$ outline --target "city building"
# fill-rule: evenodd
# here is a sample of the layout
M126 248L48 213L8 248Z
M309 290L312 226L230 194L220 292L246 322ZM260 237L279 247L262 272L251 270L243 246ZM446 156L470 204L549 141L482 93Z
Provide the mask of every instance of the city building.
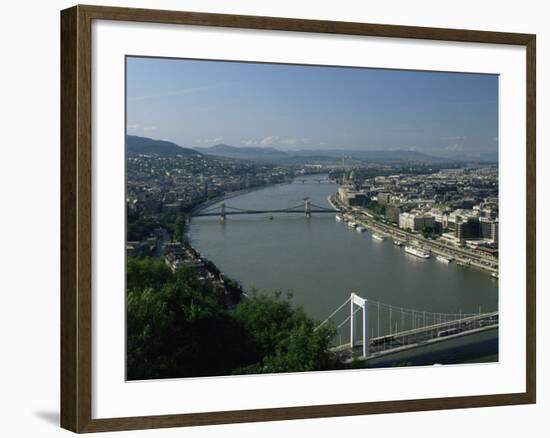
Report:
M493 219L485 217L481 217L479 220L479 224L480 224L479 228L480 234L479 232L481 238L490 240L493 244L498 244L498 238L499 226L498 219Z
M455 233L455 237L461 241L469 239L474 239L479 238L479 232L480 228L479 224L479 219L475 217L468 217L464 218L459 216L456 221Z
M338 190L338 197L341 202L348 206L360 206L364 205L367 200L367 196L364 192L358 191L348 186L341 186Z
M400 214L403 212L403 207L400 205L392 204L388 204L385 208L385 216L387 220L394 223L398 223Z
M379 193L377 197L377 200L380 204L385 205L389 204L391 198L391 194L389 193Z
M435 224L434 217L430 215L419 213L410 212L406 212L399 215L399 226L401 229L415 231L421 231L426 228L433 228Z

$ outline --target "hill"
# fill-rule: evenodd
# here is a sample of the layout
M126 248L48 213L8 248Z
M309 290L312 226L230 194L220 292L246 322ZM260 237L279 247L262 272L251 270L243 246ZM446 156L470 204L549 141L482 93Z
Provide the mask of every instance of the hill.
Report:
M202 155L198 151L191 149L182 147L172 142L131 135L127 135L126 148L127 154L163 155L181 155L185 156L194 155Z
M271 147L238 147L225 144L218 144L210 147L196 148L194 149L208 155L213 155L237 159L245 159L284 164L298 164L313 160L321 162L340 161L342 158L376 162L396 162L437 163L453 161L453 159L437 157L416 151L406 150L364 150L322 149L308 149L292 151L290 150L284 151Z
M407 150L341 150L334 149L330 150L301 150L293 153L294 156L307 157L316 156L314 157L351 158L361 160L377 162L406 162L431 163L438 163L448 161L454 161L444 158L442 158L415 151Z
M242 159L264 159L283 158L288 156L288 153L271 147L237 147L225 144L218 144L210 147L200 148L194 148L204 154L220 156L229 158Z

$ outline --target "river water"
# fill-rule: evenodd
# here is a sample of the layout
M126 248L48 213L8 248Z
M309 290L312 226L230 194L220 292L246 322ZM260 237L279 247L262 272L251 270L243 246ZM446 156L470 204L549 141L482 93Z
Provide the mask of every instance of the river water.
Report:
M303 214L275 214L273 220L267 214L228 216L224 223L217 217L193 217L190 228L191 243L201 254L215 263L225 274L241 283L248 292L253 288L262 291L292 291L294 303L303 306L306 313L317 320L323 320L354 292L367 299L421 311L443 313L471 313L495 311L498 306L498 282L487 273L473 269L457 267L455 263L444 264L433 258L426 260L406 254L402 248L394 246L392 240L378 241L373 239L371 230L360 234L343 223L335 221L334 214L314 214L308 221ZM226 205L246 209L280 209L300 204L308 196L313 204L328 207L327 197L337 191L335 183L295 182L288 184L271 186L228 199ZM383 334L390 330L382 315L377 330L371 327L371 332Z

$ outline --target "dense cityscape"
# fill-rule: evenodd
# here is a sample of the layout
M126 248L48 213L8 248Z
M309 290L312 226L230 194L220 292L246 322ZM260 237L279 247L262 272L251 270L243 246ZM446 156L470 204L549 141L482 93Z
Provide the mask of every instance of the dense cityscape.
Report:
M126 152L127 376L129 380L492 362L498 361L499 276L498 75L221 61L126 57Z
M216 306L236 314L236 310L252 303L245 298L256 292L245 289L192 246L188 236L190 219L213 204L266 187L305 183L323 184L328 182L336 188L327 200L334 209L336 221L343 222L360 233L370 229L374 240L390 240L406 252L420 258L434 257L447 264L453 262L465 269L483 270L498 278L498 169L495 165L471 166L454 163L431 164L405 161L367 161L341 159L307 160L289 165L211 155L183 148L183 154L164 154L129 151L127 157L127 248L129 275L140 279L145 273L163 269L157 261L169 271L161 275L168 282L186 272L188 280L204 297L214 293ZM143 352L143 332L130 339L129 361L130 375L140 378L180 375L181 365L167 374L158 374L158 368L139 370L138 359ZM322 368L332 369L358 365L357 358L344 351L331 350L334 334L327 326L328 333L323 340L325 357ZM233 366L232 373L295 370L295 364L290 367L266 368ZM380 337L371 348L395 348L395 338ZM467 320L461 327L438 331L445 334L478 327ZM193 370L193 375L207 375L223 373L203 364L202 371ZM424 332L414 336L414 342L426 341ZM474 324L494 324L495 320L485 319ZM137 306L133 297L136 292L129 291L130 302ZM276 305L290 306L290 300ZM150 324L142 319L141 326ZM220 213L219 219L225 221L225 217Z
M335 204L352 212L355 221L350 223L356 227L360 218L371 226L396 238L395 244L400 245L409 240L439 255L441 260L448 263L454 257L462 264L466 264L490 271L498 277L498 168L492 167L444 170L425 175L395 175L356 179L353 170L347 178L345 171L337 196L332 198ZM429 253L418 252L418 255L427 257Z
M179 215L183 228L194 210L206 206L219 199L268 185L290 182L295 178L310 174L328 174L330 179L339 184L338 192L331 198L332 204L346 215L337 217L357 226L357 221L380 231L380 237L395 236L397 245L410 240L420 246L454 255L463 263L494 272L498 272L498 170L497 166L442 169L429 173L430 169L423 169L421 173L403 172L408 165L401 163L374 163L354 164L351 169L336 161L328 164L280 165L205 155L198 152L185 155L130 154L127 160L127 203L129 222L127 249L129 255L148 255L165 253L167 262L173 267L179 262L190 259L197 265L190 252L179 249L174 243L161 249L167 233L173 228ZM159 226L153 230L144 227L145 234L136 234L133 224L143 220L156 221ZM173 219L167 229L161 228L167 217Z

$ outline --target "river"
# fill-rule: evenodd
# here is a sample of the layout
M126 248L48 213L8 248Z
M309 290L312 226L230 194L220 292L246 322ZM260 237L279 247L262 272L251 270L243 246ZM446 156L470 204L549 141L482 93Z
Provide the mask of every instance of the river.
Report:
M457 267L455 263L446 265L433 258L425 260L404 253L403 249L393 245L392 240L378 241L373 239L370 231L360 233L348 228L344 222L336 222L333 214L313 214L309 220L302 214L275 214L272 221L267 214L228 216L224 223L217 217L194 217L189 230L191 243L200 253L215 263L225 274L241 283L248 292L253 288L263 291L292 291L294 303L302 306L308 315L318 320L324 319L354 292L365 298L389 304L428 312L447 313L471 313L494 311L498 309L498 282L487 273L473 269ZM300 204L308 196L313 204L328 207L327 197L337 191L337 185L329 183L310 182L298 182L267 187L234 197L226 201L227 205L247 209L280 209ZM380 334L389 331L382 315Z

